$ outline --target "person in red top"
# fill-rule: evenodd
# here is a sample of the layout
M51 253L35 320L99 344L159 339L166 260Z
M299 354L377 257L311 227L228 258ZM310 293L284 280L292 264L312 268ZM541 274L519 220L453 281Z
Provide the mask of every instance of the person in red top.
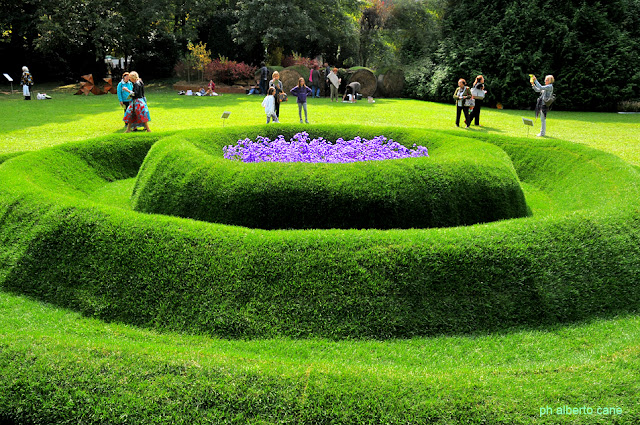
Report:
M216 93L215 92L215 84L212 79L211 81L210 79L207 90L205 94L206 95L210 96L214 96L218 94Z

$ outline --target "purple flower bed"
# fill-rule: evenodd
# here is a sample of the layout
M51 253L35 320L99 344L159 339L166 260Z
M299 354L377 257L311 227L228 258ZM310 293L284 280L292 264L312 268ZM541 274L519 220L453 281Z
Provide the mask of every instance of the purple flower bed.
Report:
M344 163L362 161L396 159L428 156L427 148L414 144L412 150L381 135L369 140L359 137L347 141L340 138L333 144L321 137L312 139L306 131L295 135L289 142L281 135L274 141L259 135L254 143L250 138L238 140L237 145L230 145L223 148L225 159L238 160L245 162L295 162L318 163Z

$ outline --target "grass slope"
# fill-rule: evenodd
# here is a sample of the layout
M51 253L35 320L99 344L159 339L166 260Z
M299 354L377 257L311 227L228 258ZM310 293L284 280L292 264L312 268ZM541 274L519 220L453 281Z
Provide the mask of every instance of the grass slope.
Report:
M640 410L637 405L640 320L636 317L599 320L581 325L480 336L381 341L271 340L231 341L175 334L162 334L85 318L68 311L0 292L0 333L3 337L0 354L0 375L4 377L0 398L0 418L11 424L126 423L163 424L179 423L202 424L490 424L494 425L541 424L636 424L640 419ZM593 408L593 414L560 415L555 412L564 406ZM605 415L596 413L599 406L621 408L621 414ZM540 416L541 408L551 407L555 414Z
M562 210L558 214L446 229L266 231L139 213L90 202L91 195L112 180L133 178L151 144L164 135L157 133L136 138L122 135L43 150L11 159L0 167L0 198L6 206L0 210L6 226L0 233L10 254L2 257L3 289L24 293L101 318L145 326L230 337L272 337L384 338L504 329L513 326L584 320L603 313L638 311L640 292L634 272L640 265L638 218L634 208L640 192L638 171L616 157L578 145L557 141L528 141L492 135L485 138L508 152L524 181L541 189ZM227 132L185 133L184 137L196 140L223 137ZM460 143L445 137L434 144ZM166 176L168 182L182 179L178 176ZM247 127L247 132L258 132L260 128Z
M584 424L601 423L634 424L640 422L637 376L640 365L637 315L577 325L487 335L384 341L266 340L232 341L154 332L87 319L75 313L6 293L0 295L0 422L15 423L485 423L497 424L566 423ZM117 132L120 113L112 97L73 97L53 92L56 101L46 106L0 97L3 125L0 129L0 152L14 153ZM637 165L640 161L637 139L638 117L609 114L581 114L552 111L549 121L550 134L612 152ZM365 104L345 110L352 105L310 105L310 112L321 122L381 123L447 129L452 128L453 106L398 100L378 101L372 110ZM219 113L233 107L234 124L263 122L258 99L247 100L240 96L219 98L213 113L211 104L188 103L172 93L151 92L157 101L152 129L173 130L194 127L219 127ZM580 200L591 199L561 186L556 191L552 179L544 182L544 173L536 172L536 156L519 159L518 171L534 214L549 217L566 214L566 200L580 210ZM134 182L131 178L84 188L87 199L126 209ZM532 112L483 110L484 128L473 133L525 135L519 117ZM564 405L575 407L621 406L622 415L610 416L593 414L540 416L540 407L559 408ZM596 202L609 199L581 170L571 177L583 180ZM8 222L2 219L0 244L6 248L9 241L31 236L7 230ZM550 161L550 175L574 172L571 161ZM498 143L508 152L529 143L505 140ZM2 249L0 265L18 257L20 252ZM617 258L627 262L634 254L624 252L624 245ZM615 186L617 173L603 173ZM606 265L611 257L604 251L600 262ZM592 240L576 236L587 248ZM548 140L547 150L554 151L553 140ZM598 161L586 161L598 170ZM290 108L290 117L295 122L295 110ZM570 150L563 159L575 157Z
M398 128L366 128L340 125L330 126L314 126L311 136L335 140L343 137L348 140L359 136L372 138L389 132L408 147L418 143L429 144L430 157L388 161L363 161L350 164L245 163L223 159L223 148L258 131L273 140L282 135L288 139L300 130L298 126L285 125L260 128L241 128L218 132L190 132L163 139L154 145L141 168L133 196L134 209L141 212L165 214L217 223L265 229L361 229L365 228L388 229L447 227L480 223L527 216L527 207L515 170L508 156L496 146L471 139L431 132L402 131Z

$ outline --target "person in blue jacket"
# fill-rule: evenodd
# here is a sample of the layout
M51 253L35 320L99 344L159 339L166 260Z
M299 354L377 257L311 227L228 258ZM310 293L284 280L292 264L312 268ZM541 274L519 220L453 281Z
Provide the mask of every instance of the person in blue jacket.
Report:
M117 94L121 107L123 107L125 113L131 101L131 95L133 92L133 83L129 81L129 73L125 72L122 76L122 80L118 83L117 88ZM125 128L127 125L125 122Z

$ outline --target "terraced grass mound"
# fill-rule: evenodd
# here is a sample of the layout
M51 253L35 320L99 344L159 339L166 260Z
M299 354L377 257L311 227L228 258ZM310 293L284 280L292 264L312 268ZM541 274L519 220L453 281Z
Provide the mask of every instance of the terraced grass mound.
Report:
M247 136L244 129L215 134L203 133L180 134L160 140L150 151L138 175L133 198L134 209L142 212L164 214L218 223L265 229L292 229L369 228L373 229L449 227L527 216L526 202L511 160L503 151L494 145L471 139L435 133L413 133L395 129L393 139L410 148L413 144L430 145L430 157L337 164L283 163L244 163L223 158L223 148ZM330 137L350 139L358 136L372 138L378 135L370 130L351 127L337 137L335 129L325 128L314 129L314 137ZM274 139L281 134L288 140L298 131L297 127L272 126L260 131L260 135Z
M114 185L123 189L136 175L152 145L167 134L139 137L117 136L57 147L15 157L0 164L0 280L3 289L21 293L109 321L119 321L142 326L241 338L278 336L344 338L390 338L503 329L513 326L567 322L615 312L639 311L640 297L636 271L640 268L640 215L637 207L639 171L614 156L566 142L550 140L524 140L485 136L485 141L500 147L511 159L527 196L531 195L534 216L479 225L440 229L372 230L261 230L137 212L126 208L94 201L96 193ZM394 138L393 128L367 130ZM202 134L179 134L187 142L202 138ZM261 127L241 130L245 134L265 130ZM356 129L344 127L334 129L342 134Z

